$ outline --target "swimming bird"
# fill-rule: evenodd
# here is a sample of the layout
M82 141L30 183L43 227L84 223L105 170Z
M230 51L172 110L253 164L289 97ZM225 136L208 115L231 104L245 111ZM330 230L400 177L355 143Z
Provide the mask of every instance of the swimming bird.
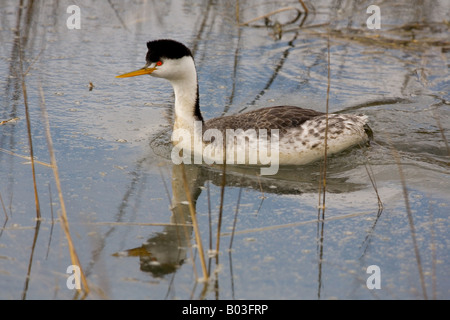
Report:
M370 139L371 131L367 124L369 119L364 115L342 114L330 114L294 106L277 106L260 108L256 110L219 117L208 120L204 119L200 110L199 89L196 67L192 53L188 47L178 41L167 39L162 39L147 42L146 64L143 68L117 76L119 78L148 75L169 80L173 87L175 96L175 119L173 129L173 133L181 131L184 138L178 138L178 147L185 151L191 151L195 154L208 155L213 162L224 158L229 163L229 150L233 153L232 160L246 152L245 160L248 164L252 156L262 152L258 148L271 145L272 149L268 154L277 153L277 159L270 158L280 165L302 165L315 161L324 157L326 144L328 156L357 145L362 145ZM200 147L196 148L194 137L197 132L204 135L200 139ZM224 141L230 131L231 139ZM260 157L257 164L264 164ZM264 145L264 139L270 142Z

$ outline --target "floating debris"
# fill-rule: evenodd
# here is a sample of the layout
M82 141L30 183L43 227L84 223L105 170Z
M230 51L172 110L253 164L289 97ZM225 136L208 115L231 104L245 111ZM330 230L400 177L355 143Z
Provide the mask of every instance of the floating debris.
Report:
M14 118L6 120L0 121L0 125L3 125L9 123L13 123L17 122L17 120L21 119L17 117L15 118Z

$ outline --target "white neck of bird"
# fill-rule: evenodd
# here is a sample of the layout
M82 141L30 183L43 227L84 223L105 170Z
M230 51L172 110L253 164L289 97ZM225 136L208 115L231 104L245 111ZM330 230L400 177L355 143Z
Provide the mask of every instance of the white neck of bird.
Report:
M192 129L196 120L201 120L201 115L199 116L200 112L198 109L198 88L197 75L194 62L191 58L183 58L180 62L180 68L178 68L179 72L176 77L169 79L173 87L175 95L175 126L181 128Z

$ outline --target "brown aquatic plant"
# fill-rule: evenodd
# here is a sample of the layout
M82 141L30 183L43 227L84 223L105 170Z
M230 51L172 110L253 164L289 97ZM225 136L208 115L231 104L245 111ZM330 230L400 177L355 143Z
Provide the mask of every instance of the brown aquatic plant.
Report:
M67 240L69 249L70 256L72 264L78 266L80 269L80 275L81 281L83 285L84 298L90 291L85 275L83 271L76 251L73 242L70 232L66 209L60 181L58 168L55 155L50 129L50 125L47 112L45 105L45 99L42 87L41 85L39 89L41 100L41 110L44 121L47 143L49 153L54 176L55 182L57 188L60 205L60 212L59 217L61 221L61 226L63 230ZM78 292L82 290L79 288Z

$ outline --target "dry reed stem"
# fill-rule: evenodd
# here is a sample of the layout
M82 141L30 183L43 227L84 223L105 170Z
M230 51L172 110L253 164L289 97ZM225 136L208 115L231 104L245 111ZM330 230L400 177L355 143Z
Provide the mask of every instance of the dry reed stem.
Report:
M330 54L330 39L328 36L327 41L327 82L326 105L325 131L324 144L324 158L323 165L322 180L322 184L319 188L319 211L322 210L322 215L324 216L325 207L326 201L326 184L327 162L327 148L329 125L329 102L331 82L331 77ZM323 192L322 200L322 204L320 204L321 188Z
M0 201L2 206L2 210L3 209L6 221L9 219L6 209L5 205L4 204L3 198L2 197L0 192Z
M165 190L169 203L171 210L172 210L175 223L139 223L115 222L115 225L127 225L152 226L170 226L183 227L183 230L185 239L189 239L189 233L187 227L192 227L192 224L188 224L185 219L184 215L179 207L174 207L171 199L169 191L162 172L162 171L159 165L158 167L160 174ZM192 262L193 270L196 279L198 279L198 275L191 243L189 240L188 245L189 251ZM177 227L177 239L180 244L181 241L180 234ZM177 215L175 211L176 210L180 212L179 217L181 221L177 221Z
M229 246L229 250L233 249L232 248L233 241L234 237L237 220L237 217L239 210L240 203L242 190L242 183L239 190L238 198L236 206L234 218L232 230L232 233ZM243 180L245 175L243 175L242 180Z
M299 0L299 2L304 10L306 15L308 15L309 11L307 7L304 3L303 0Z
M431 247L430 247L432 259L432 267L431 265L432 270L431 274L432 282L432 298L433 300L437 300L437 288L436 265L437 257L436 253L435 234L435 229L434 218L431 210L431 206L429 206L430 226L430 237Z
M376 183L374 176L373 170L371 169L370 164L368 162L368 158L366 156L367 163L366 163L364 164L367 174L376 194L377 198L379 212L378 215L380 215L383 210L384 207L380 197ZM369 167L368 165L366 164L369 164ZM370 171L369 169L370 167Z
M419 251L416 236L416 232L412 214L410 206L408 192L405 178L401 163L400 157L397 151L393 146L388 138L389 143L391 147L391 151L393 155L398 168L405 204L411 235L418 268L421 286L423 294L424 299L426 300L428 299L426 289L423 270Z
M36 172L34 160L34 156L32 139L31 126L27 94L27 90L25 81L25 77L29 69L27 69L25 73L23 70L23 61L21 43L21 39L20 34L17 40L18 42L19 58L20 76L22 91L24 102L26 119L28 140L30 156L32 171L33 184L35 200L36 212L36 218L41 219L39 199L37 188L36 176Z
M54 217L53 202L51 188L49 183L48 187L49 195L49 200L51 216L51 226L49 234L49 239L47 247L46 260L48 257L48 255L50 251L51 245L50 247L53 233L54 221Z
M179 210L181 223L176 221L176 225L183 226L183 230L185 239L190 239L189 234L188 227L193 227L193 225L187 225L185 218L180 207L175 208L175 209ZM198 281L198 275L195 261L195 257L193 252L192 245L190 241L188 241L188 247L190 256L192 263L193 270L196 281ZM177 239L180 243L180 234L181 233L177 232ZM174 213L175 220L177 220L175 212Z
M18 154L14 152L1 148L0 147L0 152L3 152L7 154L21 158L26 160L31 161L31 157L30 156L26 156ZM45 162L39 161L35 159L34 158L34 163L37 164L38 164L51 168L52 166L52 165Z
M56 186L57 188L61 211L59 215L61 220L61 226L65 234L68 244L71 261L73 265L77 265L80 269L80 273L81 281L83 285L84 297L90 292L89 287L84 273L77 254L70 234L69 225L64 199L62 191L56 159L53 146L53 143L50 130L50 126L47 111L45 107L45 99L42 87L40 85L39 90L41 98L41 110L44 121L47 143ZM77 289L78 293L82 289Z
M189 232L187 228L188 227L193 227L192 224L188 225L187 225L182 208L178 206L177 206L172 207L171 205L170 209L171 208L175 222L176 223L172 225L179 226L183 226L183 230L185 239L190 239ZM188 247L190 256L192 263L193 271L195 276L196 282L198 279L198 275L196 266L195 261L195 259L192 248L192 245L190 241L188 241ZM181 241L180 237L180 233L178 231L178 227L177 230L177 239L179 243ZM174 198L177 199L179 193L174 191ZM177 217L175 210L179 212L179 217ZM170 200L168 202L172 203ZM184 185L183 188L184 190Z
M223 205L224 201L224 196L226 180L226 162L227 161L225 160L223 166L222 174L221 189L220 200L219 213L217 229L216 244L216 257L218 257L220 244L220 233L222 222ZM225 150L225 159L226 159L226 149Z
M236 0L236 6L235 11L236 15L236 19L238 26L240 23L240 9L239 0Z
M209 277L207 272L206 263L204 255L203 247L196 217L195 209L189 189L189 187L186 176L185 168L183 163L181 163L182 174L183 184L186 196L188 200L189 207L190 213L195 235L196 241L198 248L200 259L204 280L207 281Z
M22 300L25 300L28 290L29 283L31 278L30 276L31 272L33 259L34 255L34 251L36 246L38 235L39 233L41 220L37 218L36 223L36 225L34 229L35 230L29 259L28 263L27 274L25 282L24 289L22 293Z
M161 178L161 182L162 180L163 184L166 194L167 197L169 202L170 208L172 208L172 203L169 191L166 183L161 169L159 165L158 168Z
M207 187L206 185L207 195L208 214L209 235L209 250L212 251L212 223L211 206L210 187L209 181L208 180L206 181Z

